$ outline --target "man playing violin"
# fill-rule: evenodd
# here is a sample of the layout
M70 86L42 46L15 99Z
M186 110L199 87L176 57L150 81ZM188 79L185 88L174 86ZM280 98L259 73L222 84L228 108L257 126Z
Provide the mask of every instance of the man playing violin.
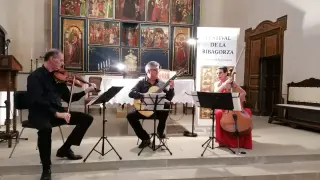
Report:
M73 145L79 146L87 130L90 126L93 120L93 117L87 114L80 112L73 112L67 113L65 109L62 106L61 99L68 103L71 95L66 83L56 83L53 73L64 65L64 56L60 50L53 49L45 53L43 66L38 68L29 75L27 81L27 92L29 103L29 121L38 131L38 147L43 169L41 180L51 180L51 145L52 127L65 124L76 125L75 127L63 145L58 150L56 154L57 157L66 158L70 160L77 160L83 158L79 155L75 155L71 149L72 144ZM72 101L79 101L85 94L95 90L95 84L91 84L88 88L81 92L72 94Z
M139 99L143 98L142 93L147 93L151 86L161 86L165 84L165 83L158 79L159 65L156 61L150 61L145 67L145 71L147 76L138 82L131 90L129 94L129 98ZM140 143L139 148L143 148L150 145L150 137L144 129L139 121L139 119L147 118L141 114L136 110L132 112L128 113L127 118L131 126L135 132L138 138L142 140L141 145ZM160 138L165 138L164 130L165 128L166 122L168 115L169 111L157 111L156 115L159 122L157 129L157 133ZM174 98L174 81L170 81L170 86L169 90L164 89L164 93L166 93L166 99L170 101ZM165 109L169 109L170 104L165 104ZM153 115L148 118L153 118L154 114Z
M219 81L214 84L214 92L226 93L231 92L232 87L238 89L240 94L240 99L242 106L245 100L246 92L235 82L228 75L228 70L226 66L222 66L224 67L218 67L217 70L217 74ZM236 148L237 146L237 140L236 136L233 136L223 131L220 125L220 121L225 110L217 109L216 108L215 113L216 124L215 129L216 137L220 147L229 146L227 147ZM240 140L239 144L240 148L252 149L252 137L251 130L248 134L241 136L240 135L239 141ZM245 112L246 111L251 117L252 115L250 109L242 107Z

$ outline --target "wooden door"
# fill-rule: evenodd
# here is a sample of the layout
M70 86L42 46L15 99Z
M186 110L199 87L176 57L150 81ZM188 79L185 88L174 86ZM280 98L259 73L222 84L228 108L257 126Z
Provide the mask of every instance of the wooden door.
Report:
M279 100L280 96L279 95L281 94L280 89L281 81L280 83L281 75L281 55L279 54L277 55L261 57L260 59L260 63L259 94L259 100L258 98L260 114L265 116L266 115L270 115L273 109L274 104L276 104Z
M282 61L283 53L283 40L284 32L286 29L287 19L287 15L282 17L278 18L276 22L264 21L258 25L255 29L250 28L245 31L245 40L246 44L245 59L244 87L247 93L247 104L252 108L253 114L257 115L261 115L260 107L259 106L265 102L258 102L264 100L262 99L259 100L260 72L260 58L266 56L271 56L275 55L280 54L281 58L280 63L281 76L279 84L276 86L280 86L280 91L279 97L281 97L282 87L282 82L283 60ZM275 100L280 101L281 100Z
M5 34L1 28L0 29L0 55L3 54L4 56L5 52Z

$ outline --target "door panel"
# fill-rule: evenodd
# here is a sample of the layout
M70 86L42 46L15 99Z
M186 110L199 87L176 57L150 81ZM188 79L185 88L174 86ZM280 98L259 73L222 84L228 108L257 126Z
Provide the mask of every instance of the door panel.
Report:
M265 47L266 45L265 51L265 55L268 56L277 55L275 54L279 53L279 42L278 44L279 40L279 31L276 31L275 34L269 35L271 36L266 36L265 39Z
M251 41L251 45L250 62L250 66L249 71L251 76L252 75L259 74L259 61L258 61L261 56L261 47L262 41L260 37L259 39L253 40Z
M249 65L248 69L249 71L248 83L248 87L247 92L248 90L248 98L247 100L250 104L255 105L257 101L258 90L259 84L259 61L258 59L260 58L262 51L261 50L262 42L262 38L259 36L257 36L251 41L251 45L250 50L251 48L250 54Z
M280 97L280 76L279 72L281 59L281 57L278 53L278 55L262 57L260 59L260 70L261 68L260 81L261 81L259 89L259 107L261 115L270 115L275 104L279 103Z

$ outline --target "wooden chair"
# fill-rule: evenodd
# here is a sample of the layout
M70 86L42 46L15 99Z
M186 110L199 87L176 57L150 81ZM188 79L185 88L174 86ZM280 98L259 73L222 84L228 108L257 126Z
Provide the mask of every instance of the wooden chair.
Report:
M87 94L89 95L85 98L84 106L85 104L85 113L89 113L89 105L87 105L91 100L97 96L98 96L98 92L91 92ZM100 89L102 81L102 77L100 77L90 76L89 79L89 83L93 83L96 84L97 89ZM101 108L103 107L100 107L99 109L99 113L101 116Z
M20 120L22 127L21 133L19 135L16 140L16 142L10 154L9 158L11 158L14 152L16 147L19 142L19 140L25 128L36 129L33 125L30 124L28 120L22 120L22 110L24 110L28 109L27 102L28 102L27 97L27 92L25 91L16 91L14 95L14 105L17 110L19 110ZM59 128L63 143L64 143L64 139L62 131L60 126L58 126ZM25 140L27 140L26 138Z

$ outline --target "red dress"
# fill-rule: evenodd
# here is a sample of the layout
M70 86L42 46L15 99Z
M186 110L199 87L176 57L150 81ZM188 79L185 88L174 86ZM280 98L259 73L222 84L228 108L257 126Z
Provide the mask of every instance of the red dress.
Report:
M215 128L216 138L217 139L216 141L219 145L220 146L227 146L231 148L237 148L237 137L229 134L222 129L220 125L220 121L222 117L224 110L218 109L216 110L215 111L215 116L216 124ZM240 136L239 139L239 147L242 148L248 149L252 149L252 133L251 130L248 134ZM246 110L250 115L252 118L252 113L250 109L246 108L243 108L245 112ZM223 89L222 92L229 92L228 89ZM219 83L219 87L221 84L222 83Z

